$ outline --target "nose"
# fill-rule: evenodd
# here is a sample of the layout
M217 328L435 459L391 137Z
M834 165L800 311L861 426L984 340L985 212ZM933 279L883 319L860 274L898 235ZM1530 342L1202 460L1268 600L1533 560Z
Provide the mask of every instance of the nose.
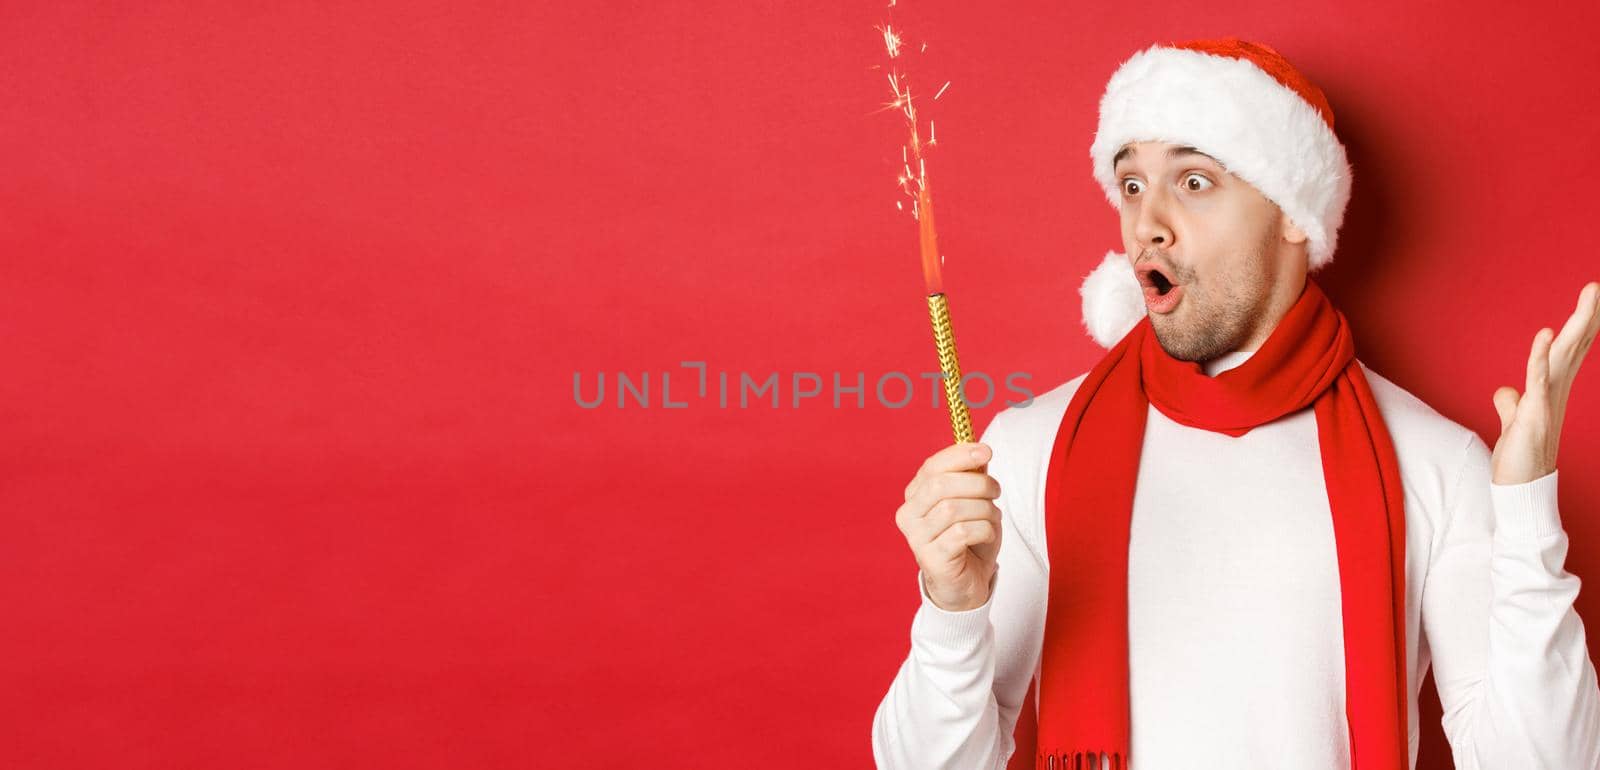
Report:
M1155 247L1169 249L1173 247L1174 234L1171 229L1168 217L1170 201L1165 191L1158 186L1154 186L1145 193L1135 225L1134 234L1142 248Z

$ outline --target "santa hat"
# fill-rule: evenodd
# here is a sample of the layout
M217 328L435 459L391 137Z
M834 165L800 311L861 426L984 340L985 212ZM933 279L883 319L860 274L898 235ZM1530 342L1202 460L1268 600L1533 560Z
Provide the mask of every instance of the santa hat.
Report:
M1111 77L1100 103L1098 130L1090 150L1094 174L1114 209L1120 206L1120 189L1112 168L1115 154L1129 142L1159 141L1192 146L1216 159L1274 203L1308 236L1308 270L1314 271L1331 261L1351 186L1352 175L1345 149L1333 132L1334 116L1323 92L1292 67L1278 52L1263 44L1226 38L1156 45L1132 55ZM1125 255L1113 251L1084 279L1081 289L1085 327L1098 344L1111 348L1146 315L1142 290Z

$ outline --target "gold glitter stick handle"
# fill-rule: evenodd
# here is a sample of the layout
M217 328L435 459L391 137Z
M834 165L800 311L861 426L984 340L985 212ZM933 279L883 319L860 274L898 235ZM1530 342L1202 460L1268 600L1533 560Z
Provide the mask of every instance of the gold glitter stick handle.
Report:
M962 376L946 296L942 292L928 295L928 305L940 366L953 434L956 442L972 442L974 438L968 406L962 392Z

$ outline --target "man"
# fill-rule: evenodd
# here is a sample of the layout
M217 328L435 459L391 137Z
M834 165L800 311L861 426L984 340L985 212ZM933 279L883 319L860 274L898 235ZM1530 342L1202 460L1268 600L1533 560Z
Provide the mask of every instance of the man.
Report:
M1108 84L1091 153L1096 176L1119 213L1126 255L1109 254L1084 282L1085 324L1109 353L1090 371L994 419L978 443L949 446L929 457L911 481L895 518L917 561L922 602L911 625L911 650L873 718L873 753L879 768L992 768L1033 765L1044 768L1387 770L1416 767L1418 689L1432 665L1457 768L1577 768L1600 767L1600 689L1574 602L1580 580L1563 569L1568 542L1556 509L1556 446L1571 383L1600 326L1600 284L1586 284L1567 324L1535 335L1523 393L1506 386L1493 394L1503 428L1494 448L1358 361L1346 319L1306 275L1330 261L1350 189L1350 169L1323 94L1267 46L1229 39L1150 47L1123 63ZM1038 736L1016 747L1013 732L1031 695Z

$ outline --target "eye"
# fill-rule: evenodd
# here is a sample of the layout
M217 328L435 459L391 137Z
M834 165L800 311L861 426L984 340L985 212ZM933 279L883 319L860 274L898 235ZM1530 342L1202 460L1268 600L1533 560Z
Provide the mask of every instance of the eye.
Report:
M1138 193L1141 183L1134 179L1123 179L1122 186L1124 195L1134 195Z
M1190 173L1183 178L1183 186L1185 190L1193 192L1203 191L1215 185L1210 179L1198 173Z

